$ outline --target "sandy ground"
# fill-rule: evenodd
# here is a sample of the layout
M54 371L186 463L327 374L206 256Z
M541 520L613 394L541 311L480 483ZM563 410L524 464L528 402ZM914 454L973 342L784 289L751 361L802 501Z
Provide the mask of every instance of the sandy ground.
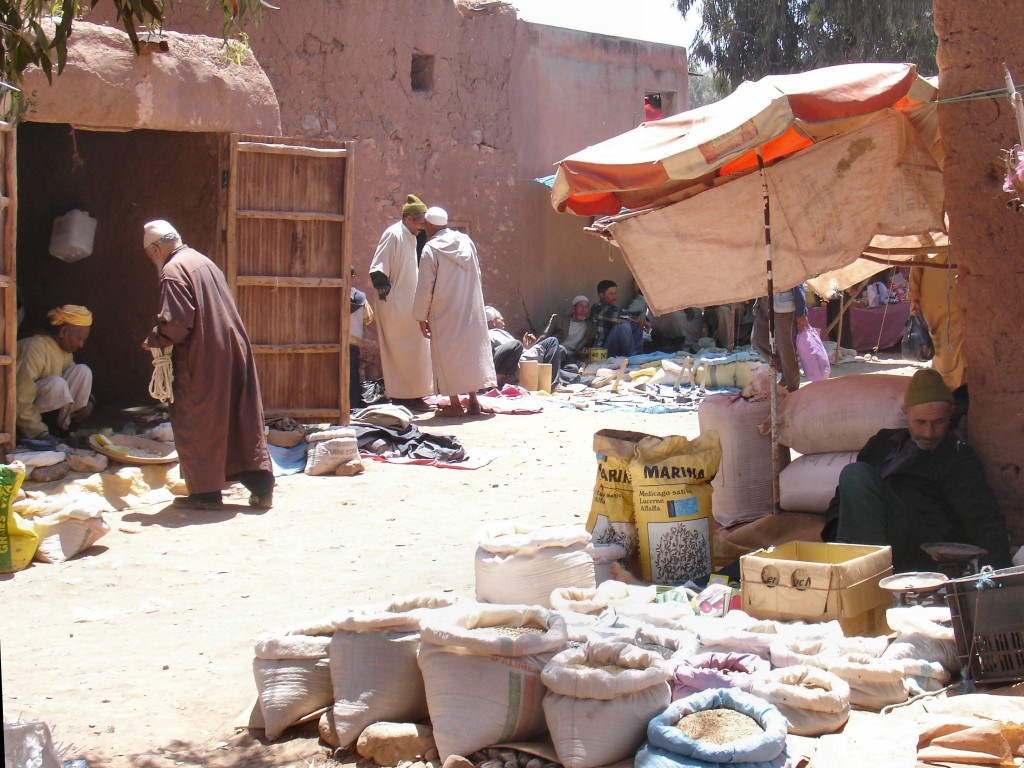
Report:
M366 473L352 478L296 475L281 479L272 511L251 511L240 488L227 512L181 512L165 504L138 507L108 516L113 531L84 555L60 565L35 564L18 574L0 576L3 720L45 720L69 757L86 757L90 766L304 766L323 752L314 724L288 731L276 744L266 744L238 726L256 694L251 670L253 639L267 630L321 620L336 610L434 589L473 596L473 557L482 524L505 519L541 524L586 522L596 469L591 438L597 429L628 429L657 434L698 435L697 414L597 413L553 405L539 415L444 419L430 415L417 419L423 430L457 435L471 451L494 455L489 466L471 471L367 462ZM842 375L863 371L911 373L914 369L895 361L845 364L836 371Z

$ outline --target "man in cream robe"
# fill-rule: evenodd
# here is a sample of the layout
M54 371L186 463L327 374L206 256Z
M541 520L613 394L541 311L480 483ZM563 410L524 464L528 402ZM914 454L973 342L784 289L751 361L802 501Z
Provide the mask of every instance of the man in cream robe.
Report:
M17 429L22 436L32 438L47 438L49 431L42 414L54 413L53 426L59 431L68 431L72 420L86 419L91 412L92 371L88 367L74 362L72 354L83 346L90 332L93 316L86 307L75 305L66 305L51 310L48 314L50 329L18 341L16 369Z
M380 354L386 393L390 398L410 407L423 407L421 399L433 392L429 341L423 337L412 312L418 277L416 235L423 229L426 207L415 195L409 195L402 214L402 220L387 228L382 235L370 267L370 277L377 295L376 314Z
M431 355L437 392L450 394L450 404L439 413L446 416L460 416L465 414L458 395L466 391L469 396L468 411L472 416L481 412L476 390L495 386L496 378L486 321L480 269L475 246L466 234L447 228L448 214L441 208L430 208L426 215L426 229L428 240L423 250L412 316L419 322L423 335L431 340Z

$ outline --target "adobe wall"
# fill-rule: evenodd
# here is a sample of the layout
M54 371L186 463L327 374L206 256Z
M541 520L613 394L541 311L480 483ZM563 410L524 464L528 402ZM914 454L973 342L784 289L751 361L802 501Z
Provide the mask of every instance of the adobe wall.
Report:
M618 250L581 230L588 220L554 213L546 189L532 179L554 172L552 165L566 155L638 124L645 88L675 91L678 110L686 104L686 64L683 49L533 25L518 21L510 5L478 13L447 0L424 0L414 6L394 0L371 2L335 0L326 4L288 3L264 16L261 26L247 28L252 48L279 96L283 134L357 141L354 163L356 193L352 243L357 287L368 290L367 270L382 229L397 220L407 192L447 209L454 224L465 225L480 251L486 301L502 308L512 332L541 328L551 312L567 310L568 300L577 293L592 295L598 279L609 277L619 282L626 300L631 293L629 272ZM184 0L173 7L169 29L218 35L220 21L196 0ZM434 56L434 88L428 92L412 90L411 67L413 53ZM364 358L376 364L375 335L371 332Z
M944 178L953 257L960 267L960 297L962 304L971 403L969 421L970 443L983 457L988 477L1008 517L1013 543L1024 544L1024 400L1024 356L1020 351L1019 325L1024 291L1024 214L1005 207L1010 196L1001 190L1004 172L1000 151L1020 141L1007 97L940 105L939 120L947 157ZM1024 49L1019 43L1024 24L1024 5L1013 0L980 0L967 4L953 0L934 0L940 75L940 98L1004 87L1003 61L1017 82L1024 82Z

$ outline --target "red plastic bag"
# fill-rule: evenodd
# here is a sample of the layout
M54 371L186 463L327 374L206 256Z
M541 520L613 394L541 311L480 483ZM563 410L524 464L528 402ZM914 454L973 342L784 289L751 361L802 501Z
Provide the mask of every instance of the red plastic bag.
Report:
M798 331L796 338L796 348L800 363L806 377L810 381L817 381L829 379L831 367L826 350L817 329L809 325Z

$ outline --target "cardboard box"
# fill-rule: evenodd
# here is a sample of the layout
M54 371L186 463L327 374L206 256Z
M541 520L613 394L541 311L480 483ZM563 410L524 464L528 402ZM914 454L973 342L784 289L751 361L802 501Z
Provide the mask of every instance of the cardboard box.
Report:
M892 573L891 547L815 542L790 542L771 548L758 550L740 558L742 602L743 610L755 618L817 622L838 620L847 636L867 636L887 633L885 610L892 605L892 595L879 586L879 581Z

